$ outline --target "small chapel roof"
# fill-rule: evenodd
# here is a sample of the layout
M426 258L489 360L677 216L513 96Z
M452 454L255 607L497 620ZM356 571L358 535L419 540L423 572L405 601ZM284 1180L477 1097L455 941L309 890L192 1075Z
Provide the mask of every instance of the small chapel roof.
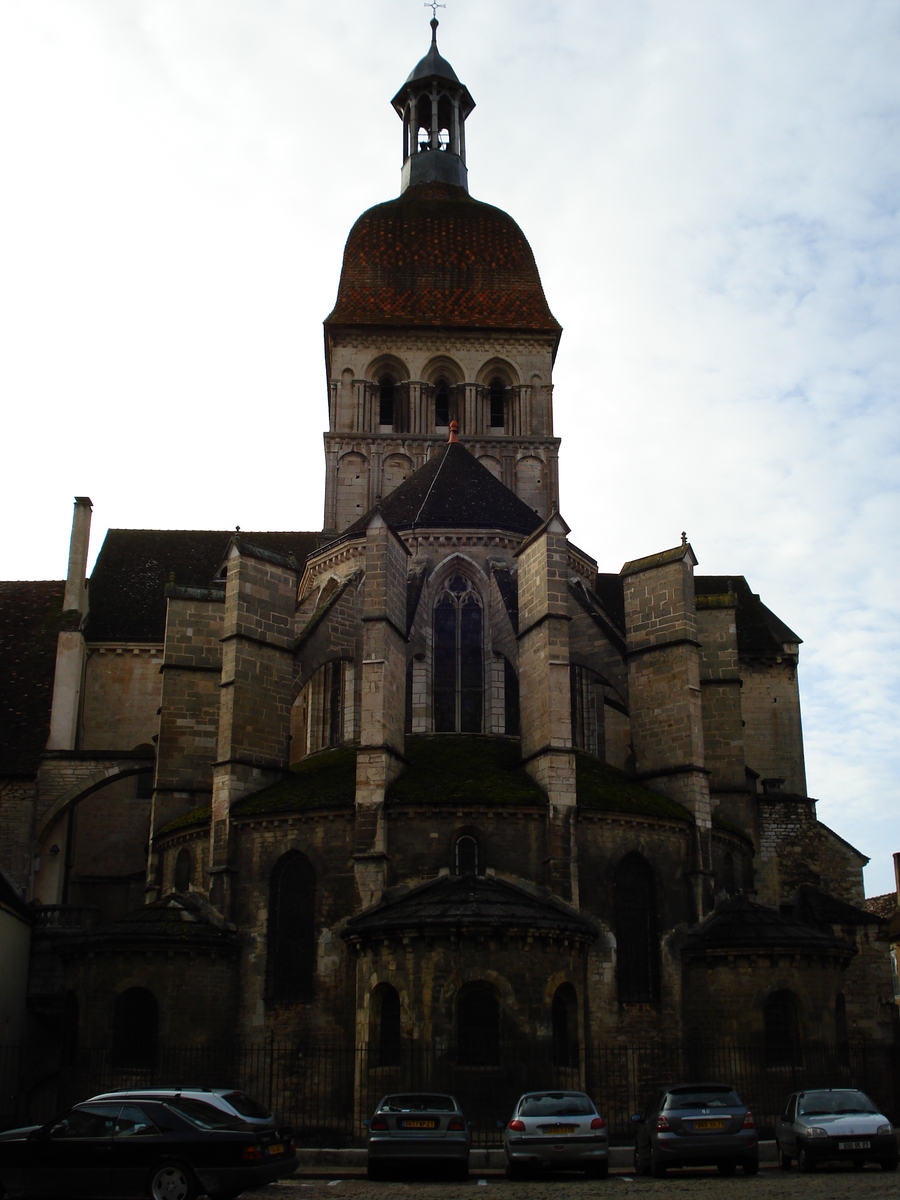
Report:
M756 903L743 896L718 903L714 913L703 921L683 942L683 951L689 954L696 953L782 949L804 952L852 954L854 950L848 943L792 916L785 915L776 910Z
M407 936L411 933L463 936L508 933L563 935L593 941L597 935L596 927L586 918L541 890L491 876L457 876L448 874L412 889L403 895L385 900L349 920L342 936L351 941L363 941L370 937Z
M542 518L500 481L460 443L451 441L380 502L385 520L395 529L495 529L528 536L541 526ZM364 531L373 513L373 508L345 531L343 538L358 536Z

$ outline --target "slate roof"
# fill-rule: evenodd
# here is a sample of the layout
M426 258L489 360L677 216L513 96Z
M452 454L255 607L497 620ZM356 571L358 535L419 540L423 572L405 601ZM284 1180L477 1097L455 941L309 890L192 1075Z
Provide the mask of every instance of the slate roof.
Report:
M854 952L848 943L795 918L783 915L776 910L755 903L743 896L718 903L714 913L703 921L697 929L688 935L683 944L683 952L701 954L709 952L784 950L790 952L839 953L849 955Z
M437 182L411 185L400 197L369 209L355 222L346 243L336 305L325 321L326 330L335 326L500 329L552 334L557 346L562 328L549 310L531 247L515 221L504 211L473 199L464 188Z
M795 916L806 923L817 925L821 928L837 925L860 925L877 924L879 918L867 910L858 908L851 904L808 884L803 884L798 889Z
M743 658L778 656L784 653L784 643L802 643L802 639L762 603L759 595L752 592L744 576L694 575L695 595L699 597L725 596L730 592L737 598L736 615L737 638L739 655ZM625 623L623 577L616 573L597 572L594 590L608 615L624 633Z
M235 927L224 922L201 897L194 894L182 895L170 894L151 904L143 905L129 913L66 937L62 948L91 950L98 946L130 948L147 947L163 945L194 950L203 949L226 950L237 946Z
M208 588L219 569L235 531L153 530L109 529L89 582L89 612L85 628L86 640L96 642L163 642L166 610L165 586L170 583L185 587ZM311 532L252 532L239 535L248 543L283 555L293 555L301 569L307 558L318 547L318 534Z
M874 917L885 920L892 920L898 911L897 895L896 891L866 898L866 910Z
M421 934L494 935L514 932L568 935L593 941L597 935L596 927L583 916L542 892L493 877L446 875L415 888L398 898L390 898L349 920L342 936L351 941L376 937Z
M58 634L64 628L79 628L80 613L62 614L65 581L23 581L19 582L0 582L0 739L0 776L32 777L35 773L49 734Z
M753 593L744 576L711 576L697 575L694 579L696 596L724 595L730 591L737 596L736 618L738 649L740 657L782 655L785 642L801 644L803 640L762 603L758 594Z
M381 513L394 530L410 529L415 524L416 529L495 529L526 536L542 525L541 517L487 470L460 442L446 444L443 448L381 501ZM362 534L375 509L373 508L347 529L339 540Z

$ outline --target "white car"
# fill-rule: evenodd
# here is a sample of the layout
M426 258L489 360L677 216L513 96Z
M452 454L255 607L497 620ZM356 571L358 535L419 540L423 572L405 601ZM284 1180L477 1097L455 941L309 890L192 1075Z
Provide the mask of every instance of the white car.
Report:
M238 1088L207 1088L189 1087L181 1088L159 1087L143 1089L123 1089L94 1096L87 1103L115 1101L126 1090L130 1098L158 1099L163 1101L177 1097L187 1100L197 1100L213 1106L255 1128L273 1128L277 1125L274 1115Z
M556 1169L584 1171L590 1178L605 1178L608 1173L608 1133L605 1122L590 1098L582 1092L568 1091L543 1091L523 1094L518 1101L503 1136L508 1178L515 1179L541 1167Z
M855 1170L862 1170L867 1161L878 1162L884 1170L893 1171L898 1167L898 1145L896 1133L888 1119L863 1092L853 1089L812 1089L792 1094L776 1124L776 1140L781 1168L789 1170L795 1157L802 1172L813 1171L818 1163L831 1160L849 1160Z

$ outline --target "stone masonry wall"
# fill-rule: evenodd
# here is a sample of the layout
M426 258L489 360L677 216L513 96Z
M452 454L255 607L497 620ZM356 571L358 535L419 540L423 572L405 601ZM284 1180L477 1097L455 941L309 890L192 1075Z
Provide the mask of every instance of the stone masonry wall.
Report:
M86 750L131 750L142 744L150 743L159 730L158 710L161 703L162 682L160 668L163 662L163 648L142 646L89 646L85 670L81 747Z
M763 778L784 778L784 791L803 795L807 793L801 721L797 663L787 656L779 662L742 662L742 715L745 722L744 737L746 764Z

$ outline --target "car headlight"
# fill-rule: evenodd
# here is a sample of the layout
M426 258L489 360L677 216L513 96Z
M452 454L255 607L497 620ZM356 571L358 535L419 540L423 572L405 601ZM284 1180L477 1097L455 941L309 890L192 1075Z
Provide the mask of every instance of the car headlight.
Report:
M828 1134L827 1130L821 1127L809 1127L806 1132L806 1136L809 1138L827 1138Z
M879 1126L876 1131L877 1135L885 1135L890 1136L894 1132L892 1125L888 1123Z

